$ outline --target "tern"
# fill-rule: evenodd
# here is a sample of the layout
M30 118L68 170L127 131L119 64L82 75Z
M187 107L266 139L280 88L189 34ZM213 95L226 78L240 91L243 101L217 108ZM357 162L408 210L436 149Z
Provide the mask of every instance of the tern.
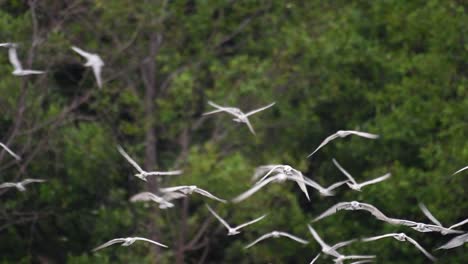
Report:
M343 138L350 135L354 135L370 139L375 139L379 137L378 135L368 133L364 132L349 130L340 130L333 134L331 135L324 140L312 153L307 156L308 158L310 157L316 152L328 143L333 140L337 138Z
M348 183L348 180L337 182L331 185L326 188L323 187L318 183L307 177L304 177L305 181L309 184L307 185L310 186L319 191L320 195L325 196L334 196L335 194L333 190L341 186L346 183Z
M208 205L206 205L209 211L228 229L228 236L235 235L240 233L238 230L246 226L250 225L259 221L263 219L267 215L264 215L260 217L245 223L233 228L223 219Z
M439 231L443 234L443 235L448 234L446 228L444 227L443 226L440 221L437 220L427 208L424 204L420 203L418 205L428 219L429 219L435 224L443 229ZM463 225L467 223L468 223L468 218L460 222L449 227L448 228L449 230L453 230L452 229ZM463 233L463 231L460 231L456 233Z
M100 57L99 55L87 52L75 46L70 47L76 52L82 56L87 60L85 64L83 65L86 67L91 67L95 76L98 86L100 89L102 87L101 72L104 65L104 63Z
M154 194L150 192L141 192L131 197L130 200L131 202L146 201L153 201L159 204L159 208L164 209L174 207L174 204L169 202L170 201L164 198L166 197L161 197ZM184 196L186 195L180 194Z
M14 75L18 76L22 76L36 74L42 74L46 72L42 71L26 69L23 69L23 68L20 61L19 61L17 53L17 49L18 45L15 43L2 43L0 46L3 47L8 47L8 51L9 59L10 63L13 65L14 69L12 73Z
M136 240L145 241L162 247L167 248L167 246L158 242L148 239L140 237L128 237L126 238L119 238L113 239L105 243L104 244L93 249L92 251L96 251L107 247L117 243L122 243L121 247L122 246L129 246L133 244Z
M307 225L310 232L314 238L320 245L322 249L322 252L328 255L330 255L336 258L340 258L340 256L343 256L336 250L342 247L346 246L358 240L354 239L338 243L332 246L329 245L323 241L315 230L309 225Z
M218 201L224 203L228 202L227 201L223 199L217 197L207 191L200 188L194 185L189 185L191 186L178 186L166 188L162 188L161 187L160 192L165 193L172 193L176 192L180 193L185 194L185 195L194 193L194 192L204 196Z
M15 183L9 182L7 182L0 184L0 189L3 188L9 188L13 187L17 188L17 190L22 192L26 191L25 185L32 183L41 183L46 181L47 180L37 179L24 179L23 181Z
M384 238L391 237L399 241L407 241L414 245L415 246L427 257L433 261L436 261L436 258L429 253L420 245L413 239L405 234L406 233L391 233L387 234L373 237L367 238L362 239L363 242L367 242L377 240Z
M443 235L450 234L457 234L463 233L463 231L446 228L442 226L429 224L408 220L393 218L389 218L388 217L387 222L396 225L402 225L407 226L419 232L424 232L422 233L431 232L439 232Z
M290 234L285 232L278 231L274 231L269 233L268 233L260 237L251 243L244 247L246 249L251 247L261 241L271 237L276 238L282 237L286 237L302 244L308 244L309 242L305 240Z
M314 264L316 260L320 257L321 254L320 253L318 254L317 255L309 264Z
M271 182L275 182L282 183L286 181L286 180L297 181L295 182L301 181L307 185L309 184L305 181L297 177L292 176L288 176L284 174L279 174L274 176L273 176L266 179L256 184L250 189L241 194L232 200L233 202L237 203L249 197Z
M210 115L216 113L222 112L226 112L236 117L233 120L233 121L246 124L251 132L255 135L255 132L248 118L250 116L271 107L276 103L274 102L268 105L249 112L247 113L242 112L239 108L231 107L226 107L218 105L211 101L209 101L208 104L217 109L209 112L204 113L203 115Z
M16 154L4 144L0 142L0 147L1 147L6 151L17 160L21 160L21 157L20 156Z
M453 175L457 174L468 169L468 166L467 166L465 167L464 167L460 169L451 175Z
M352 189L357 191L361 191L361 188L367 185L374 184L385 180L392 176L390 175L392 174L388 173L386 174L377 178L365 182L359 183L357 183L353 177L344 169L341 166L335 159L332 159L332 160L334 164L345 176L349 178L350 182L347 182L347 185Z
M457 247L464 245L463 244L468 242L468 233L466 233L461 235L460 235L453 238L448 242L442 246L438 248L437 249L437 250L444 249L451 249Z
M121 146L117 146L117 148L121 155L135 168L140 172L134 175L144 181L147 181L147 176L171 175L180 175L182 172L182 170L170 171L165 172L155 171L148 172L142 169L125 151Z
M303 174L298 170L295 169L288 165L267 165L263 166L259 167L261 168L257 168L254 178L258 178L260 172L266 168L270 168L269 171L256 183L258 184L274 173L276 173L277 174L275 176L279 175L283 175L291 177L295 177L301 179L301 180L296 181L298 185L302 191L306 196L306 197L310 202L310 199L305 182Z
M385 215L378 209L374 206L370 204L357 202L358 201L353 201L351 202L341 202L336 204L324 212L313 220L313 222L315 222L331 215L339 211L344 210L362 210L370 212L373 215L378 219L382 221L393 223L394 222L390 222L390 218Z

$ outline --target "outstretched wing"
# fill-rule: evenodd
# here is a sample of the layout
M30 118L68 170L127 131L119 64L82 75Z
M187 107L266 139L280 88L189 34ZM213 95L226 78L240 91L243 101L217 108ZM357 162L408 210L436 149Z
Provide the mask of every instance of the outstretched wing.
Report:
M245 192L241 194L232 200L235 203L237 203L249 197L255 193L266 185L273 181L277 179L277 177L275 176L273 177L267 178L267 179L255 185L251 188Z
M284 232L277 232L282 236L287 237L293 240L302 244L308 244L309 242L305 240L291 234Z
M123 238L115 238L117 239L113 239L93 249L92 251L96 251L112 245L117 243L121 243L125 241L125 239Z
M320 220L333 214L350 206L350 203L348 202L341 202L337 204L336 204L324 212L314 219L313 220L312 222L315 222Z
M218 197L215 196L207 191L197 187L194 191L204 196L218 201L224 203L228 202L227 201Z
M442 227L442 224L434 217L423 203L419 203L418 205L427 218L429 219L435 224Z
M135 237L135 240L139 240L148 242L162 247L167 248L169 247L161 243L148 239L139 237Z
M257 222L261 220L265 217L266 217L266 214L262 216L250 221L240 225L235 228L236 229L240 229L244 227L252 224Z
M320 245L323 248L329 248L330 246L324 242L315 230L316 229L314 229L309 225L307 225L310 232L314 238Z
M454 237L450 241L438 248L437 249L437 250L444 249L449 249L461 246L462 245L467 242L468 242L468 233L462 235Z
M188 186L173 186L175 187L161 188L160 187L159 191L165 193L180 192L185 193L185 190L190 187Z
M100 65L93 65L92 67L94 75L95 75L96 81L99 88L102 88L102 80L101 76L102 66Z
M31 179L27 178L29 179L24 179L21 183L24 185L32 183L39 183L44 182L47 180L39 179Z
M350 181L354 183L354 184L358 184L357 183L353 177L352 176L352 175L347 172L336 160L336 159L333 158L332 160L334 164L346 177L350 179Z
M273 106L274 104L275 106L275 102L272 103L268 105L257 109L249 112L244 115L247 117L254 114L264 110Z
M468 169L468 166L464 167L460 169L451 175L453 175L457 174L463 171Z
M383 238L392 237L393 237L399 234L396 233L390 233L388 234L377 236L366 238L361 239L361 241L366 242L378 240Z
M390 218L388 217L384 214L378 209L374 206L370 204L364 203L360 203L360 205L363 209L364 210L369 212L373 215L378 219L382 221L389 221Z
M117 148L120 154L135 168L141 173L144 173L144 170L128 155L122 147L118 145Z
M206 206L211 213L212 214L228 229L230 229L231 228L229 224L223 219L213 210L211 208L207 203Z
M147 172L147 176L168 175L178 175L182 174L183 171L181 170L176 170L174 171L157 171Z
M384 175L374 179L364 182L363 182L359 184L362 188L363 187L367 185L373 184L384 181L385 180L391 177L391 173L388 173Z
M418 243L413 239L410 237L406 236L406 240L414 245L425 255L430 259L433 261L437 261L435 260L437 259L428 252Z
M219 109L218 110L226 112L231 114L237 117L238 117L238 115L234 110L233 112L232 107L225 107L218 105L211 101L209 101L208 104L215 108ZM206 115L218 112L220 111L213 111L204 114L202 115Z
M346 132L362 137L372 139L376 139L380 136L378 135L365 132L351 130L347 130Z
M325 139L312 153L307 156L307 158L311 157L311 156L324 146L331 141L337 138L339 136L336 134L337 133L333 134Z
M9 59L11 64L12 64L16 71L17 70L23 70L22 66L19 60L17 55L17 51L15 47L10 47L8 51L9 55Z
M248 118L246 116L246 122L245 122L252 134L256 135L255 131Z
M321 254L319 252L317 255L309 264L314 264L316 260L320 257Z
M353 240L344 241L336 244L331 247L332 249L336 250L340 248L348 245L358 240L356 239L351 239Z
M254 175L252 178L252 180L256 180L263 174L267 171L267 173L259 180L258 180L257 184L261 182L266 178L278 168L282 167L284 165L266 165L264 166L256 167Z
M7 182L5 183L0 184L0 189L3 188L17 187L16 186L16 184L14 183Z
M246 249L251 247L259 242L268 238L272 236L272 234L270 233L268 233L260 237L251 243L244 247Z
M466 224L467 222L468 224L468 218L460 222L449 227L449 229L455 228Z
M16 154L9 148L4 144L0 142L0 147L1 147L6 151L17 160L21 160L21 157Z
M71 50L73 50L82 56L89 60L92 56L92 54L85 51L75 46L70 47L73 49Z
M331 191L339 187L349 181L347 181L347 180L345 181L340 181L333 184L326 188L326 190Z

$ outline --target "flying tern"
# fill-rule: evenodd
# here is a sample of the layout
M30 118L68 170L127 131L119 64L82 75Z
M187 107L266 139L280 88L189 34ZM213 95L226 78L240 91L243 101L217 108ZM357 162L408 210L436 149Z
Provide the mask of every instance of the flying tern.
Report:
M247 113L242 112L239 108L231 107L227 107L218 105L211 101L209 101L208 104L217 109L203 114L204 115L210 115L215 113L224 112L228 113L236 117L233 120L233 121L246 124L251 132L255 135L255 132L248 118L250 116L266 109L271 107L276 103L274 102L268 105L249 112Z
M32 183L41 183L46 181L47 180L37 179L24 179L23 181L15 183L9 182L7 182L0 184L0 189L3 188L9 188L14 187L18 189L18 191L20 191L22 192L26 191L25 185Z
M117 148L120 154L135 168L140 172L134 175L144 181L147 181L147 176L171 175L180 175L182 172L182 170L170 171L165 172L155 171L148 172L142 169L125 151L121 146L117 146Z
M267 215L264 215L255 219L240 225L233 228L223 219L208 205L206 205L209 211L228 229L228 236L235 235L240 233L239 229L257 222L263 219Z
M316 152L328 143L333 140L337 138L343 138L350 135L354 135L370 139L375 139L379 137L378 135L368 133L359 131L347 130L340 130L326 138L312 153L306 157L310 157Z
M286 237L302 244L308 244L309 242L305 240L290 234L285 232L278 231L274 231L269 233L268 233L260 237L251 243L244 247L246 249L251 247L261 241L271 237L276 238L282 237Z
M14 75L18 76L22 76L36 74L42 74L46 72L42 71L26 69L23 69L22 65L18 58L17 51L17 47L19 46L15 43L3 43L0 46L4 47L8 47L8 51L9 59L10 63L13 65L14 69L12 73Z
M223 199L217 197L207 191L200 188L194 185L189 185L191 186L178 186L166 188L162 188L161 187L160 192L165 193L172 193L176 192L181 193L186 195L187 194L197 193L204 196L218 201L224 203L228 202L227 201Z
M102 87L101 72L104 65L104 63L99 55L87 52L75 46L70 47L76 52L82 56L87 60L85 64L83 65L86 67L91 67L95 76L98 86L100 89Z
M443 226L440 221L437 220L427 208L423 203L419 203L418 205L428 219L429 219L436 225L442 228L440 231L444 236L446 234L451 233L449 232L447 233L447 229L452 230L452 229L463 225L467 223L468 223L468 219L466 219L447 228L443 227ZM463 231L457 231L459 232L450 232L452 233L463 233Z
M118 243L122 243L121 247L122 246L129 246L131 245L138 240L147 242L163 247L167 248L167 246L158 242L148 239L140 237L128 237L126 238L119 238L113 239L105 243L104 244L93 249L92 251L96 251L112 245Z
M361 188L367 185L374 184L385 180L392 176L390 175L392 174L388 173L386 174L377 178L365 182L359 183L357 183L353 177L344 169L341 166L335 159L332 159L334 165L351 181L346 184L352 189L357 191L361 191Z
M336 258L338 258L343 255L341 254L336 250L342 247L346 246L358 240L354 239L338 243L332 246L331 246L324 242L315 230L309 225L307 225L310 232L314 238L320 245L324 254L330 255Z
M390 218L385 215L378 209L374 206L370 204L357 202L358 201L354 201L350 202L341 202L336 204L324 212L313 220L313 222L315 222L336 213L337 212L343 210L362 210L370 212L373 215L379 220L389 222Z
M165 209L169 208L174 207L174 204L168 201L170 200L166 199L164 198L166 197L161 197L154 194L150 192L141 192L131 197L130 200L131 202L148 201L153 201L159 204L160 209ZM184 196L186 195L180 194Z

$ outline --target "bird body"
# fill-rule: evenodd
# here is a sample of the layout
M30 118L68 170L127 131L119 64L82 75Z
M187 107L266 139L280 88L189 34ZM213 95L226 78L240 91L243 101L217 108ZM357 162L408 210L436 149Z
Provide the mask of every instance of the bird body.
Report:
M275 231L268 233L260 237L251 243L244 247L245 249L249 248L254 245L261 241L271 237L273 238L286 237L295 241L302 244L308 244L309 242L305 240L290 234L285 232L278 231Z
M122 243L121 246L129 246L131 245L138 240L147 242L163 247L167 248L167 246L158 242L148 239L140 237L129 237L125 238L119 238L113 239L93 249L92 251L96 251L112 245L118 243Z

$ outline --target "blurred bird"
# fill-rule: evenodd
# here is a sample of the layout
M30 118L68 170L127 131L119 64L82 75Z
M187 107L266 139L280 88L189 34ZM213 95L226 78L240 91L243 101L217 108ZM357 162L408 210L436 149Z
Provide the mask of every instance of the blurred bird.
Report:
M149 239L138 237L128 237L126 238L119 238L113 239L105 243L104 244L93 249L92 251L96 251L112 245L118 243L122 243L121 247L122 246L128 246L132 244L138 240L147 242L163 247L167 248L167 246L158 242Z
M204 113L203 115L210 115L215 113L224 112L228 113L236 117L233 120L233 121L246 124L251 132L255 135L255 132L248 118L250 116L266 109L269 108L275 104L275 102L272 103L268 105L249 112L248 113L244 113L238 108L230 107L226 107L218 105L211 101L209 101L208 104L217 109L209 112Z
M11 73L14 75L18 76L22 76L36 74L42 74L46 72L44 71L33 70L27 69L23 69L21 63L18 58L17 52L16 48L17 49L18 45L15 43L2 43L0 46L3 47L8 47L9 60L12 65L13 65L14 69L15 70Z
M182 172L182 170L170 171L165 172L155 171L148 172L144 170L127 154L121 146L117 146L117 148L120 154L135 168L140 172L134 175L144 181L147 181L147 176L171 175L180 175Z
M83 65L86 67L91 67L95 76L97 83L98 87L101 88L102 86L101 73L103 65L104 67L104 63L102 60L99 55L87 52L75 46L70 47L76 52L82 56L87 60L85 64Z
M130 200L131 202L148 201L153 201L159 204L159 208L164 209L174 207L174 204L170 203L169 201L150 192L141 192L131 197Z
M263 219L267 215L264 215L251 221L247 222L243 224L233 228L223 219L208 205L206 205L209 211L228 229L228 236L235 235L240 233L238 230L246 226L250 225L259 221Z
M350 135L354 135L370 139L375 139L379 137L378 135L368 133L364 132L349 130L340 130L325 139L312 153L307 156L308 158L310 157L316 152L331 141L337 138L343 138Z
M15 183L9 182L7 182L0 184L0 189L3 188L10 188L14 187L18 189L18 191L24 192L25 191L26 191L25 185L32 183L41 183L46 181L47 180L37 179L24 179L23 181Z
M437 220L427 208L423 203L419 203L418 205L428 219L429 219L435 224L444 229L440 230L440 231L442 235L448 234L446 229L452 230L452 229L466 224L467 222L468 224L468 218L447 228L443 227L443 226L440 221ZM462 233L464 232L460 231L456 233Z
M309 242L305 240L290 234L285 232L278 231L274 231L269 233L268 233L260 237L256 240L244 247L246 249L251 247L261 241L271 237L276 238L282 237L286 237L291 239L297 242L304 244L308 244Z
M367 185L374 184L385 180L392 176L388 173L375 179L364 182L358 184L355 180L347 171L342 168L338 162L334 159L332 159L334 165L351 181L346 184L352 189L357 191L361 191L361 188Z
M390 218L385 215L378 209L374 206L366 203L362 203L355 201L351 201L353 202L341 202L336 204L324 212L313 220L313 222L315 222L331 215L339 211L344 210L362 210L370 212L373 215L379 220L391 223Z
M162 188L161 187L160 192L165 193L171 193L178 192L186 195L187 194L197 193L204 196L218 201L224 203L228 202L227 201L223 199L217 197L207 191L200 188L194 185L189 185L191 186L178 186L166 188Z
M322 249L322 252L328 255L330 255L336 258L339 258L343 256L343 255L338 252L337 249L348 245L358 240L354 239L338 243L332 246L330 246L321 239L321 238L315 230L309 225L307 225L310 232L316 241L318 242Z
M376 236L362 239L363 242L367 242L377 240L384 238L391 237L399 241L407 241L414 245L415 246L427 257L433 261L436 261L436 258L426 251L422 246L418 244L415 240L403 233L390 233L384 235Z
M6 151L17 160L21 160L21 157L16 154L4 144L0 142L0 147L1 147Z

